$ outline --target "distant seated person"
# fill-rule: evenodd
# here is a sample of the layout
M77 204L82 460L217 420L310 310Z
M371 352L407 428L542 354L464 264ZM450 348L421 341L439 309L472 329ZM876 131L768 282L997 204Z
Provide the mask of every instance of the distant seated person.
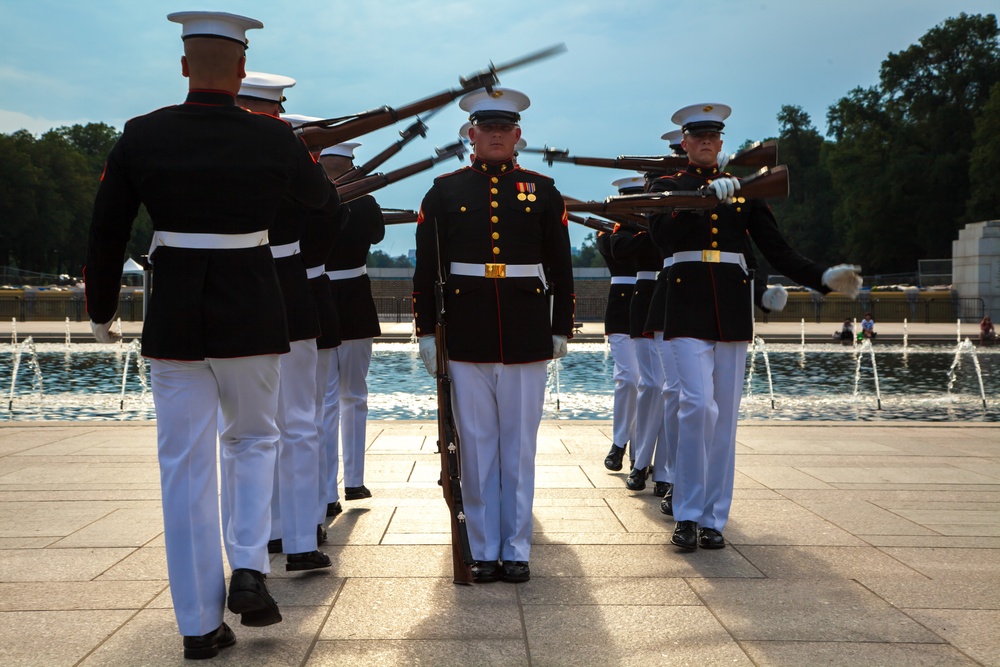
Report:
M996 341L996 332L993 324L989 316L985 316L981 322L980 329L980 345L993 345Z
M844 345L849 344L853 341L854 335L854 330L852 321L850 318L846 318L840 330L834 333L834 337L839 338Z
M873 340L876 338L877 334L874 330L875 323L872 317L871 313L865 313L862 322L861 322L863 338Z

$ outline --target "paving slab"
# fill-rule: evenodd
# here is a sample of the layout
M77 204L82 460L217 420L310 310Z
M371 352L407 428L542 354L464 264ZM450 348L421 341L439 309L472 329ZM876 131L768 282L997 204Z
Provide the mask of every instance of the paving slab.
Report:
M683 552L669 543L674 520L659 513L659 498L624 488L627 471L609 472L602 465L611 441L611 424L603 421L544 421L540 433L531 582L464 587L452 584L449 518L440 491L435 423L399 421L369 423L365 479L374 497L344 504L344 513L327 521L332 568L289 574L282 553L270 556L269 587L281 606L284 622L267 628L246 628L226 612L239 641L215 661L243 665L571 665L609 664L857 665L997 665L1000 585L1000 427L986 424L740 423L733 509L724 550ZM184 665L166 576L154 422L33 423L0 423L0 633L0 664Z

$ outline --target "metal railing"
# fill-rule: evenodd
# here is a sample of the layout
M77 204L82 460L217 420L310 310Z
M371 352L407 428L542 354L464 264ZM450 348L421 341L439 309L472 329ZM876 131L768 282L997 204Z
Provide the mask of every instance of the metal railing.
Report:
M979 322L984 315L985 305L983 299L951 297L918 299L885 298L868 293L853 301L844 297L790 298L784 310L766 314L755 308L756 319L763 322L807 321L840 323L847 319L861 319L865 312L871 312L876 321L903 321L930 323L954 322L959 319L965 322ZM0 291L0 321L16 318L20 321L87 321L84 297L80 293L62 295L47 293L43 296L19 293L7 297ZM412 319L411 299L407 297L374 297L380 321L401 323ZM576 322L603 321L608 297L578 297L576 303ZM142 321L143 301L141 293L120 295L118 315L124 321Z

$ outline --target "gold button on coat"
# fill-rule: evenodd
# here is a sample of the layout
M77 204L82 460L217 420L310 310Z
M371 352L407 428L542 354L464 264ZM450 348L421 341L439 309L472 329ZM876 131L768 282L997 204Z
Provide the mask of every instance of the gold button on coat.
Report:
M467 210L466 207L463 206L459 208L461 212L465 212Z
M713 248L717 248L718 246L718 242L714 241L713 240L712 244L711 244Z
M492 177L491 180L491 182L495 184L499 182L499 179L496 177Z
M711 216L711 220L716 221L714 220L718 220L718 214L713 213Z
M498 247L494 247L492 251L494 255L498 255L500 253L500 249Z
M499 205L499 203L497 201L494 201L490 203L493 208L497 208Z
M714 227L712 229L712 234L718 234L718 228Z
M499 233L495 232L491 235L494 240L498 240L500 237Z
M494 194L498 194L498 189L496 188L491 188L491 193Z
M491 218L491 222L493 223L497 223L499 220L500 219L496 216L492 216Z

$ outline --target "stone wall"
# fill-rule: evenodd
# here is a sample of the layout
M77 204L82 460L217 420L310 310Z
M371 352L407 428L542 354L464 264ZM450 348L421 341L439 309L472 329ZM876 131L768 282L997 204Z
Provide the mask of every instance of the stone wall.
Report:
M952 245L953 277L953 287L961 298L979 298L984 301L985 313L996 319L1000 314L1000 219L969 224L959 232L959 237Z

